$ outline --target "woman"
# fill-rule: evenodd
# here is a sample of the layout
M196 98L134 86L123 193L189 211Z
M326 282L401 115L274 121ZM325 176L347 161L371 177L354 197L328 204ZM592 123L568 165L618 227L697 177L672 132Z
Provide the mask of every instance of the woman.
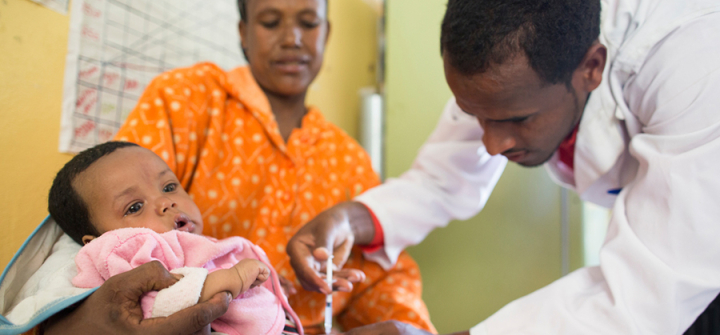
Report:
M308 88L320 70L330 27L327 18L327 2L320 0L279 0L249 1L240 0L241 21L239 26L242 46L250 65L226 72L209 63L172 71L155 79L149 86L115 139L135 142L152 150L163 158L177 175L202 212L205 223L204 234L215 237L242 236L264 248L276 270L293 286L295 276L284 248L294 233L317 214L338 203L348 200L379 183L367 155L357 143L340 129L326 121L316 108L306 108L305 101ZM354 250L345 268L361 269L368 278L348 292L334 293L334 313L344 329L391 319L400 320L434 332L422 298L418 265L404 253L395 268L385 272L378 264L363 260L361 250ZM289 300L309 333L319 332L323 317L325 296L298 288Z

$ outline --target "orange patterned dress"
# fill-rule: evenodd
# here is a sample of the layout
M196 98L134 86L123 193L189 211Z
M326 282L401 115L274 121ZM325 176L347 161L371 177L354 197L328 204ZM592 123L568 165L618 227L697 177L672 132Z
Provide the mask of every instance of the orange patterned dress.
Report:
M348 200L379 183L365 151L343 131L327 121L317 109L311 107L303 119L301 128L293 130L286 144L281 135L267 99L246 66L227 72L212 64L204 63L188 68L174 70L158 77L149 86L117 135L116 140L135 142L153 151L165 160L202 211L204 223L204 234L218 238L242 236L263 248L279 274L294 282L298 292L289 299L309 334L320 331L324 316L324 295L304 290L297 282L284 248L293 234L308 221L324 210L340 202ZM418 265L404 252L393 269L385 271L376 263L365 260L357 247L346 265L366 272L367 280L356 286L351 293L334 292L334 313L344 329L391 319L407 322L419 328L435 332L421 295L421 282Z

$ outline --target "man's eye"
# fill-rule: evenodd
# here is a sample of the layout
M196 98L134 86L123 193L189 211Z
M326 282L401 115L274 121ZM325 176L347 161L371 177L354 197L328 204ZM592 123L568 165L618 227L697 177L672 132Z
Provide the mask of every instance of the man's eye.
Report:
M142 202L138 202L131 205L126 212L125 215L128 215L133 214L139 212L142 208L144 204Z
M171 184L166 185L163 190L163 192L168 193L174 192L177 188L179 186L175 183L171 183Z
M500 122L509 123L522 123L528 120L529 118L529 116L526 116L522 117L516 117L503 120L500 120Z

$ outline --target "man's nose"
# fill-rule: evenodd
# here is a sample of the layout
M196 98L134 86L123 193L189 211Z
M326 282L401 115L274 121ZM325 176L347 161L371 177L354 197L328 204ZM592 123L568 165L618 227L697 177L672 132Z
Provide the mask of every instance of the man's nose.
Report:
M167 197L164 196L162 197L157 198L156 203L156 211L158 215L162 215L166 213L171 209L176 207L177 205L173 200Z
M514 137L500 126L487 124L483 127L484 131L484 134L482 139L487 151L491 155L495 155L500 154L515 147L516 143Z

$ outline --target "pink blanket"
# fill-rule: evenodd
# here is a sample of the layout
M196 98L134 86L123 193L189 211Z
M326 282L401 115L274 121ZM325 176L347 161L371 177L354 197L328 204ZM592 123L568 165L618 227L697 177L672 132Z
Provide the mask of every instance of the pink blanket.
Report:
M170 271L184 267L201 267L211 271L230 267L245 258L257 259L265 263L271 270L271 278L262 285L249 290L232 301L226 314L213 322L211 327L216 331L228 334L280 334L285 324L285 311L293 319L302 335L302 329L298 318L290 307L282 291L276 271L272 268L263 250L243 238L235 237L220 240L184 232L176 231L160 234L146 228L127 228L108 232L83 247L76 258L78 274L73 280L75 287L90 288L99 286L111 276L128 271L150 261L158 260ZM148 294L143 300L143 311L146 318L151 315L150 307L156 294Z

